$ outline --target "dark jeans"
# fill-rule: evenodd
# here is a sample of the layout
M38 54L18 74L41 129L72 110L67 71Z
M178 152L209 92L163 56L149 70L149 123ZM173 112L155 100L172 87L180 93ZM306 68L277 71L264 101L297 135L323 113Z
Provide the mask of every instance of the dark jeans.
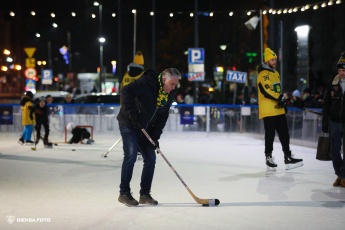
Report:
M43 125L45 132L45 136L44 134L43 140L46 140L47 142L49 135L50 130L49 128L49 124L47 123L42 123L44 124L38 123L37 123L35 127L36 131L36 140L42 139L41 138L41 126Z
M144 163L141 177L140 190L140 195L146 194L150 193L156 162L156 155L155 150L153 146L140 131L123 125L119 124L120 131L122 138L123 143L124 157L122 165L121 174L120 194L131 191L130 182L132 178L134 165L136 161L139 148L141 154L143 158L143 163Z
M343 145L343 158L341 155L341 145L345 143L345 134L344 136L345 130L345 124L338 123L334 122L330 122L330 131L331 145L332 161L334 170L336 175L341 178L345 178L345 154L344 156L345 150Z
M282 147L282 149L285 155L291 155L289 143L290 139L287 123L286 117L284 113L283 115L272 116L263 118L264 122L265 134L265 155L271 155L273 150L273 144L275 136L275 131L277 131L279 139L281 143Z

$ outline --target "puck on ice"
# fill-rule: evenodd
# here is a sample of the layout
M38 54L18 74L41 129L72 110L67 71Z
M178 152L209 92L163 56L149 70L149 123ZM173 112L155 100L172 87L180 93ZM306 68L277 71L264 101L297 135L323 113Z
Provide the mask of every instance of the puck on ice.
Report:
M72 149L72 151L77 151L74 149Z

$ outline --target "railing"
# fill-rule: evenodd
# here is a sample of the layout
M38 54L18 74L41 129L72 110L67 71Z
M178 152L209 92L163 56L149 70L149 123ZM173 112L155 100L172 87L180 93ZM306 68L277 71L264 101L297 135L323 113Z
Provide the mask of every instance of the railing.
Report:
M250 135L255 135L263 139L264 133L263 121L258 119L258 106L223 105L213 104L215 105L180 105L172 106L170 110L170 115L165 128L163 132L198 132L243 133ZM50 119L50 126L51 134L59 134L64 135L64 131L67 124L72 121L75 125L89 125L93 126L95 135L100 132L119 133L118 123L116 117L120 108L118 104L110 105L76 104L71 105L59 104L53 104L49 107L51 112ZM291 142L300 145L312 147L316 147L317 141L321 131L321 121L322 117L316 114L289 107L286 115L290 132ZM21 122L21 109L20 105L14 104L5 105L3 103L0 107L1 116L0 128L1 132L16 132L21 133L23 129ZM6 116L12 115L10 124L6 124ZM321 109L313 109L317 112L321 112Z

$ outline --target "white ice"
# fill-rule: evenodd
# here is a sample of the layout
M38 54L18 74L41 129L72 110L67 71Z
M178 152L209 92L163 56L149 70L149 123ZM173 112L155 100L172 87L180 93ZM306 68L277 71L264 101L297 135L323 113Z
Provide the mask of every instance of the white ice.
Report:
M95 143L91 145L81 144L64 144L62 136L51 137L52 142L60 142L51 149L45 149L40 142L34 152L30 146L17 144L19 134L9 133L0 133L0 229L118 229L143 230L160 229L187 229L191 230L216 229L280 229L304 229L345 229L345 188L332 187L335 177L331 162L322 162L315 159L316 149L291 145L291 149L296 158L304 158L304 167L286 171L280 143L275 141L273 154L278 165L277 172L266 172L263 137L257 138L237 133L189 133L163 133L160 143L161 150L193 193L201 199L220 199L220 205L215 207L203 207L197 204L184 186L161 156L157 155L157 164L151 194L159 202L159 206L148 206L128 207L118 202L120 174L123 152L121 142L108 154L108 158L100 158L121 136L117 133L94 134ZM142 162L137 160L131 185L133 196L138 200ZM7 219L11 218L15 221L11 225Z

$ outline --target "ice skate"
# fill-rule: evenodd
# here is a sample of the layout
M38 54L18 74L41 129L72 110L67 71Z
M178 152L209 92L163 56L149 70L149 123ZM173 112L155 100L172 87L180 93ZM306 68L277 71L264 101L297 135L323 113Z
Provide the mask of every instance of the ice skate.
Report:
M266 159L267 171L276 171L277 165L274 161L274 158L271 156L266 156Z
M44 140L44 147L47 148L53 148L53 144L47 140Z
M293 155L287 156L289 155L285 155L285 161L284 159L286 170L288 170L296 168L303 166L303 161L304 160L300 159L293 158Z
M32 144L36 143L31 140L27 140L26 142L25 140L26 145L34 145Z
M23 145L25 142L22 136L18 141L19 144Z

